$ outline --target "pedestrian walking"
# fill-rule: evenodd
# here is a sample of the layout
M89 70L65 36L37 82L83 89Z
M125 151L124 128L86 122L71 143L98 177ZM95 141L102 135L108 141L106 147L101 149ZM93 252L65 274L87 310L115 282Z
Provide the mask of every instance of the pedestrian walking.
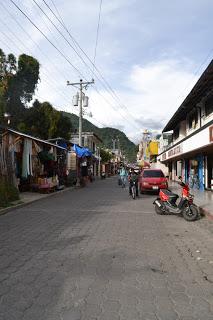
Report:
M122 187L125 187L126 183L126 180L128 175L127 171L125 167L122 167L120 171L120 175L119 173Z

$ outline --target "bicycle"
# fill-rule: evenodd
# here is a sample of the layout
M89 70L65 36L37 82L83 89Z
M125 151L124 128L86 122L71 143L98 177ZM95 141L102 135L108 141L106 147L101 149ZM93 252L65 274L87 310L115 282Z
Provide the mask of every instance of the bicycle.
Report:
M200 189L200 181L198 175L199 174L192 174L194 175L190 175L188 181L190 188L196 187L196 189Z

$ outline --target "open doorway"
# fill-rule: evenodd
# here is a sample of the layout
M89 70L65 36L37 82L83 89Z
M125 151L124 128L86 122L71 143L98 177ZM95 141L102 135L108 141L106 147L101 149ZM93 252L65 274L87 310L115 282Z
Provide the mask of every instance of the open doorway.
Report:
M213 180L213 154L209 154L211 155L207 155L207 188L210 189L211 189L211 184Z

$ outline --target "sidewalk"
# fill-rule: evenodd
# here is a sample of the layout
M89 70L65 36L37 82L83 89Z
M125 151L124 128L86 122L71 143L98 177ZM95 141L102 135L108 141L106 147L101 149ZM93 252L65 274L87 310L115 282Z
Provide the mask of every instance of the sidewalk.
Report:
M64 189L59 191L44 194L35 192L23 192L18 195L20 195L20 199L16 201L13 202L11 206L4 208L0 209L0 215L2 215L12 210L17 208L22 207L29 204L30 203L37 201L41 199L53 196L57 194L61 193L74 189L74 187L68 187Z
M196 205L200 208L200 212L213 218L213 192L211 191L201 191L196 189L192 189L191 188L190 193L194 195L194 201ZM170 181L169 183L169 187L173 190L172 191L180 195L181 189L179 185L175 182Z

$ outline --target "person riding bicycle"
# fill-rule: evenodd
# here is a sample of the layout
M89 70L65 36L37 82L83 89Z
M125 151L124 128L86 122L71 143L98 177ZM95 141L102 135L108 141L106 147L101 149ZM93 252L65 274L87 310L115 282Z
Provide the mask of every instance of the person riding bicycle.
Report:
M129 193L131 196L132 192L132 186L133 182L135 182L136 192L136 196L138 196L138 176L137 172L133 169L130 169L128 176L129 186Z
M123 167L120 169L120 175L119 173L120 176L121 184L124 188L126 181L127 176L127 172L125 168L126 167Z

